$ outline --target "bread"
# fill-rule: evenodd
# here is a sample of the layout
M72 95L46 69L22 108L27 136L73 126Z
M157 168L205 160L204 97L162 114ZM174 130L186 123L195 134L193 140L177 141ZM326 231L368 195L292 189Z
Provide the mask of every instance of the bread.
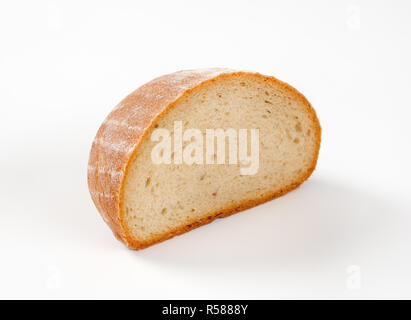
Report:
M176 72L155 79L136 90L119 103L107 117L99 129L91 148L88 169L88 183L91 196L96 207L117 238L133 249L142 249L195 228L278 197L296 188L309 177L315 168L320 147L321 129L315 111L303 95L287 84L272 77L250 72L242 72L226 69L203 69ZM234 129L240 142L240 129L248 134L245 143L247 154L251 154L253 142L259 148L257 170L245 170L250 163L229 161L231 140L227 139L227 153L209 158L200 163L200 156L191 164L185 160L181 162L181 150L188 156L199 155L201 150L197 149L185 151L187 146L196 139L195 135L180 145L180 149L174 146L170 155L164 149L156 155L166 159L170 156L171 163L158 163L153 155L161 140L154 132L170 132L170 138L181 143L181 126L184 132L191 128L199 130L205 137L206 129ZM211 156L203 143L203 158ZM233 154L241 152L233 147Z

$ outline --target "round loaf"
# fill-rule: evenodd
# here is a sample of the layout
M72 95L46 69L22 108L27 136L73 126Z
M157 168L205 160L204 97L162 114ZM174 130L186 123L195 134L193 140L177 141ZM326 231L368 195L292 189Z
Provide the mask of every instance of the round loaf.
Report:
M88 185L93 202L103 218L118 239L133 249L140 249L182 233L212 221L218 217L223 217L270 200L298 187L305 180L310 176L315 167L320 145L321 129L314 110L304 96L287 84L274 78L256 73L236 71L228 69L205 69L182 71L162 76L153 80L134 91L118 104L102 123L92 144L88 167ZM315 147L306 170L290 184L253 199L247 199L243 202L232 205L228 205L217 212L209 212L206 218L197 218L175 228L148 238L144 240L138 240L132 233L129 226L125 221L124 182L129 170L130 165L139 147L157 121L189 94L207 84L225 79L235 79L240 76L244 78L255 79L280 88L303 106L312 124L312 135Z

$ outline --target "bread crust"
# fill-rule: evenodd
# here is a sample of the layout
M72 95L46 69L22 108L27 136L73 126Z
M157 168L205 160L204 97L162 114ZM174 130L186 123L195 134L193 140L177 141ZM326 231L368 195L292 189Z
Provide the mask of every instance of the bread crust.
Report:
M251 72L238 71L227 69L214 68L210 69L185 70L163 76L155 79L137 89L120 102L107 117L100 127L92 144L88 167L88 185L93 202L103 218L118 239L132 249L142 249L211 222L215 219L225 217L268 201L285 194L301 185L314 171L317 161L321 139L321 128L314 109L305 97L291 86L273 77ZM123 210L123 201L124 181L133 158L152 126L190 92L211 81L218 81L224 78L233 78L240 76L257 79L283 89L302 102L307 112L315 125L314 135L316 142L315 156L309 170L301 175L294 183L276 192L268 192L260 197L237 204L215 212L211 212L203 219L193 219L187 222L185 226L155 237L143 242L134 240L126 227L122 216Z

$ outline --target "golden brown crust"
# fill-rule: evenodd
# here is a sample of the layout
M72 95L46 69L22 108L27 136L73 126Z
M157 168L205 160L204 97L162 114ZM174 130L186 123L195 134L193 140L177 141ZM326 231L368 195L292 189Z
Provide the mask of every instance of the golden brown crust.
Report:
M98 131L91 148L88 170L88 183L91 196L98 210L117 238L133 249L142 249L211 222L217 218L224 217L252 207L278 197L296 188L308 178L315 168L321 141L321 129L315 111L305 97L291 86L274 78L256 73L242 72L226 69L205 69L181 71L157 78L137 89L116 106L103 123ZM150 128L159 118L164 116L178 101L188 95L192 90L210 81L216 81L223 77L231 78L239 75L257 78L273 85L278 86L292 94L304 104L313 121L317 126L315 133L317 148L313 163L309 171L298 179L297 182L277 192L270 192L257 199L249 200L217 212L211 213L205 219L189 221L184 227L174 230L145 242L135 241L124 227L122 217L123 180L128 170L128 166Z

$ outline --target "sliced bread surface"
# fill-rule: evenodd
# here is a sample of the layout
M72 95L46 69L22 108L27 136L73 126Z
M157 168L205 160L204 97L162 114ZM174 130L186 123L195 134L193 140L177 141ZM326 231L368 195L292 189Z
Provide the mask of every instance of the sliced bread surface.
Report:
M309 177L315 168L320 146L321 129L314 110L304 96L290 86L274 78L256 73L235 71L227 69L205 69L182 71L160 77L139 88L123 100L109 115L100 128L93 143L88 168L88 178L90 193L97 208L118 239L133 249L141 249L210 222L219 217L224 217L280 196L296 188ZM250 174L242 174L241 168L246 164L240 162L230 163L228 137L223 163L218 163L216 155L212 164L206 162L206 130L219 128L224 130L233 129L238 135L241 129L248 132L247 153L251 151L251 130L258 130L258 169ZM203 163L193 163L179 162L178 149L171 148L170 163L154 163L153 152L160 140L153 138L155 130L162 129L170 133L171 142L179 141L180 132L175 132L178 123L184 131L194 129L202 133L204 138ZM193 140L188 139L181 144L183 151Z

